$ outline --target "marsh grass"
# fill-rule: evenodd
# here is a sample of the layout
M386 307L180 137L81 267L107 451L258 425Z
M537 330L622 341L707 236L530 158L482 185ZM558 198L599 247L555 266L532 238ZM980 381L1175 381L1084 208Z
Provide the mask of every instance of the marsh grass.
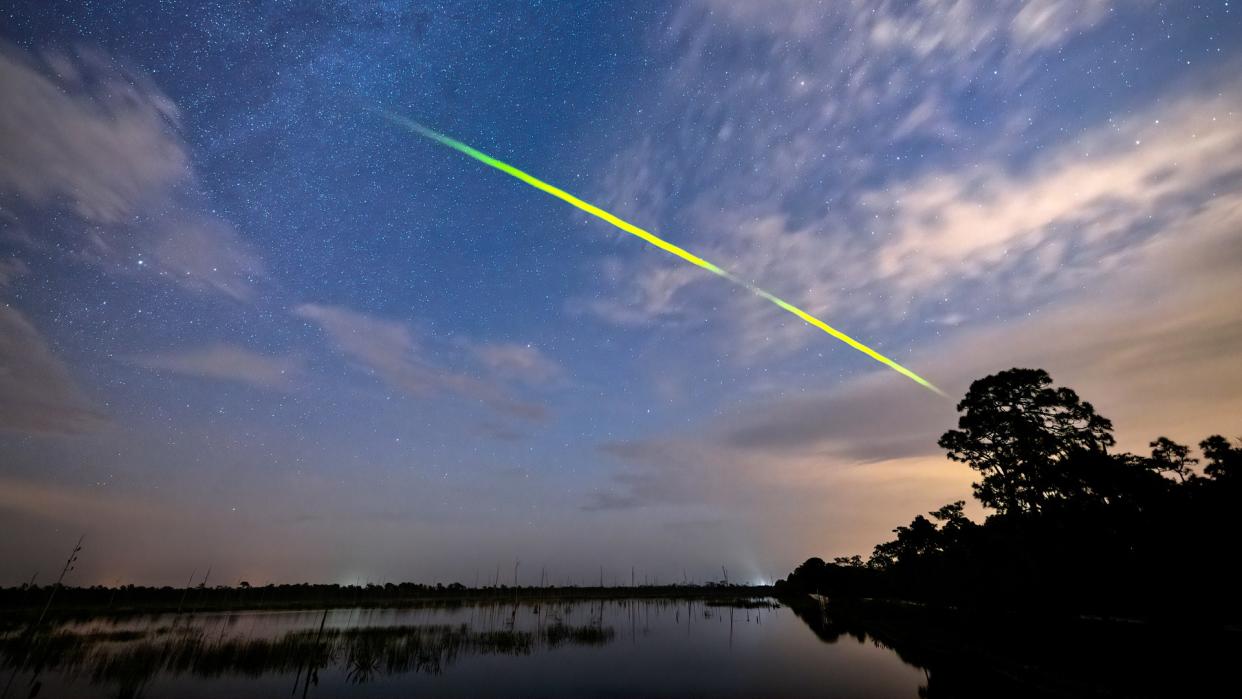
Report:
M739 598L737 599L705 600L703 603L705 607L720 607L738 609L779 609L782 605L778 602L771 599L759 598Z
M5 666L36 677L51 670L72 678L87 678L93 684L118 686L121 695L134 695L158 675L216 678L227 676L257 677L271 674L316 677L322 668L336 668L352 683L367 683L377 677L410 673L440 674L460 657L471 655L527 655L538 649L572 645L601 646L615 637L614 629L596 624L577 626L556 622L532 631L503 627L490 630L475 630L464 624L369 627L291 631L273 639L226 637L212 629L155 627L148 631L65 631L0 636L0 658Z
M572 645L593 646L604 645L612 641L615 636L615 630L611 627L602 626L598 624L578 627L568 626L562 623L555 623L542 629L543 640L549 648L567 644Z

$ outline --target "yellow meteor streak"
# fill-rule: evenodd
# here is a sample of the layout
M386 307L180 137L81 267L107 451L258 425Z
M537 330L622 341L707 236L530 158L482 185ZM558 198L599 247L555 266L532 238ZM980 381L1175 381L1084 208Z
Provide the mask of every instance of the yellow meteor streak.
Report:
M399 115L383 112L387 119L420 135L444 145L528 184L688 262L698 266L743 287L864 354L902 374L941 396L947 395L934 385L900 364L797 307L696 255L645 230L500 160L496 159L461 142Z

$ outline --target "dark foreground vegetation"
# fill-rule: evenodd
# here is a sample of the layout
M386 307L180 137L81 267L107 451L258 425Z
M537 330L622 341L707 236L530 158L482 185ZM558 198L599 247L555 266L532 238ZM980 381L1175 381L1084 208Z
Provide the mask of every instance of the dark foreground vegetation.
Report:
M106 683L132 684L164 672L210 677L233 675L253 677L270 673L292 674L301 668L320 666L330 659L343 660L353 681L364 681L381 670L386 674L409 672L439 673L459 655L526 655L538 648L565 645L595 645L608 642L616 634L612 628L591 626L571 627L556 623L535 631L505 630L475 631L465 625L379 627L290 632L277 638L217 638L200 628L163 627L151 632L81 632L61 631L36 637L33 643L22 643L20 638L4 639L0 644L6 666L29 667L43 659L55 669L85 669L95 678Z
M0 663L14 674L30 673L34 678L19 688L20 696L37 695L41 673L88 676L93 684L116 687L119 697L138 696L157 675L186 676L204 679L227 677L255 678L274 674L295 676L294 694L319 684L319 671L333 665L341 667L349 683L362 684L379 677L408 673L439 674L463 655L528 655L538 650L570 645L603 645L616 636L613 628L599 624L570 626L551 615L547 624L531 631L508 628L476 630L465 624L449 625L334 628L292 631L275 638L241 638L216 634L199 627L172 624L145 631L59 631L31 636L0 636Z
M964 516L964 501L953 502L895 529L896 539L877 545L867 561L860 556L808 560L775 586L778 594L821 634L871 634L940 678L941 694L971 695L963 689L985 676L1031 694L1186 695L1217 686L1242 646L1242 577L1236 556L1242 539L1242 447L1217 434L1200 441L1201 461L1189 447L1161 437L1151 442L1151 454L1113 453L1112 423L1069 388L1056 387L1043 370L1013 369L975 381L959 406L959 424L938 441L949 457L979 472L973 496L991 512L981 524Z

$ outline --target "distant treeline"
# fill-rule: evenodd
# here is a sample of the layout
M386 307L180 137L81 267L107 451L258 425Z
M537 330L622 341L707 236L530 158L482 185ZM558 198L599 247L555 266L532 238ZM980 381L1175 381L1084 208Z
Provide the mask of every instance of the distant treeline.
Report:
M1186 446L1161 437L1152 442L1150 456L1113 452L1112 424L1069 388L1054 387L1047 372L1036 369L1012 369L975 381L959 405L958 429L947 431L938 442L951 460L966 464L981 475L973 494L992 513L980 524L963 515L964 501L954 502L893 530L897 538L876 546L870 558L809 559L776 586L779 593L817 593L840 598L881 598L928 602L968 608L999 608L1126 616L1242 619L1242 577L1237 557L1242 537L1242 448L1217 434L1200 441L1201 462Z
M148 587L129 585L114 587L97 586L87 587L22 586L0 589L0 611L16 622L19 617L37 616L55 591L51 614L61 616L77 613L184 612L254 609L349 607L456 606L489 601L511 602L515 600L659 598L675 597L721 599L744 598L771 593L771 588L721 583L592 587L564 586L495 586L471 588L458 583L429 585L409 582L357 585L315 584L308 583L255 586L243 581L237 586Z

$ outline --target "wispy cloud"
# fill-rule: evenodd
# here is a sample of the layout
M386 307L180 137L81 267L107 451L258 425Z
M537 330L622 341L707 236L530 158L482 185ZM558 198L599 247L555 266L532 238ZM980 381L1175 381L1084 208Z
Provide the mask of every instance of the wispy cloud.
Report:
M1105 17L1110 0L1047 0L980 2L969 0L917 0L909 2L850 0L828 3L810 3L799 0L775 0L765 3L755 3L744 0L704 0L697 4L744 31L767 33L784 38L810 38L846 19L861 37L859 41L877 48L898 48L920 55L942 52L959 61L966 61L989 42L1001 38L1014 45L1009 50L1028 50L1063 43L1071 32L1091 27Z
M814 313L868 327L917 323L924 317L953 318L955 326L973 316L1002 316L1015 307L1049 301L1101 279L1127 250L1137 250L1152 236L1180 230L1229 183L1242 177L1242 102L1232 97L1192 95L1080 136L1016 173L995 161L964 172L935 171L907 182L858 195L869 214L871 235L863 241L827 219L795 225L782 213L755 220L731 220L733 235L715 242L716 254L755 279L772 279ZM745 347L770 353L797 350L812 336L743 298L733 314Z
M12 285L17 278L24 276L29 272L28 268L24 262L18 258L14 257L6 259L0 259L0 289L4 289Z
M605 488L590 492L581 509L590 512L631 509L680 504L684 505L696 500L711 499L706 489L696 490L695 485L702 473L700 460L706 448L694 442L657 439L603 443L598 448L599 453L623 464ZM719 474L704 483L710 487L725 480ZM717 460L713 466L723 469L728 467Z
M37 434L73 434L94 430L105 424L106 419L83 393L62 360L57 357L44 337L24 315L14 308L0 304L0 429Z
M1040 105L1024 93L1048 54L1108 21L1109 3L1048 0L1030 3L920 2L790 3L777 12L767 5L720 0L684 8L666 32L678 66L649 108L644 137L618 158L602 189L606 202L659 230L674 230L679 243L818 315L868 337L920 335L922 325L965 326L983 319L1016 315L1086 284L1122 250L1139 246L1154 233L1176 229L1224 187L1242 177L1242 105L1235 92L1172 86L1159 101L1059 138L1035 137L1041 146L1015 157L1015 141L1025 141ZM683 325L710 312L732 357L745 361L798 351L817 336L746 295L726 293L712 276L648 255L611 253L600 262L602 289L576 300L572 307L621 325ZM983 129L963 118L961 102L984 94L1009 106L1007 120ZM943 155L938 158L909 158L911 150Z
M1019 49L1038 49L1064 43L1072 32L1092 26L1106 17L1112 0L1029 0L1018 4L1019 8L1009 24L1009 35Z
M899 298L986 276L1001 286L1019 290L1047 282L1060 282L1083 263L1098 273L1097 261L1111 248L1138 245L1147 235L1174 230L1216 194L1215 187L1242 174L1242 102L1236 96L1190 95L1168 106L1156 107L1081 136L1017 174L994 162L965 173L934 172L899 186L866 195L869 206L887 219L888 235L866 267Z
M503 424L491 421L485 421L476 426L476 433L498 441L507 442L519 442L527 439L529 435L520 431L511 428Z
M59 523L74 523L123 520L141 522L149 530L157 521L163 525L184 517L184 513L160 505L149 498L128 497L119 493L101 493L99 489L56 487L37 482L21 480L0 475L0 512L13 513Z
M480 362L498 377L532 385L546 386L556 384L566 380L566 370L532 344L497 343L476 345L473 349Z
M15 217L5 227L23 226L29 241L59 250L113 272L160 280L191 289L219 293L240 299L250 296L254 282L265 273L259 258L228 223L209 211L196 182L189 150L181 135L180 110L144 74L99 51L83 49L74 54L50 53L37 58L7 44L0 44L0 90L6 97L0 104L0 199Z
M441 366L429 357L429 352L417 342L409 327L400 322L378 318L338 306L314 304L305 304L295 308L295 314L319 325L337 348L393 387L414 396L429 396L445 392L481 401L499 412L529 420L542 420L547 418L547 408L541 404L522 401L514 398L500 385Z
M267 389L290 390L296 377L302 371L303 363L300 358L292 356L270 356L230 344L213 344L205 347L176 352L140 355L129 358L131 363L148 369L191 376L237 382Z

